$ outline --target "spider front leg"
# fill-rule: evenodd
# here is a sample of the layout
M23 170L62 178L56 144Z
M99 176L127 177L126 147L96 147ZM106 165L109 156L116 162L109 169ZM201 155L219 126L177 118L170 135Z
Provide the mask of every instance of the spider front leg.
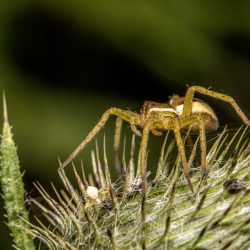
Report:
M65 167L65 166L69 164L82 149L90 142L99 131L105 124L110 116L110 115L114 115L128 122L132 125L139 125L140 123L139 115L135 113L128 111L123 110L118 108L110 108L104 113L99 121L96 125L90 132L87 136L73 152L68 158L67 160L63 162L63 164L58 168L61 169Z
M183 118L188 117L192 114L192 107L193 99L195 92L215 98L223 101L230 104L234 110L235 110L238 115L247 126L250 126L250 121L240 108L234 99L230 96L226 95L213 91L207 89L203 87L197 86L192 86L188 88L185 98L182 116Z

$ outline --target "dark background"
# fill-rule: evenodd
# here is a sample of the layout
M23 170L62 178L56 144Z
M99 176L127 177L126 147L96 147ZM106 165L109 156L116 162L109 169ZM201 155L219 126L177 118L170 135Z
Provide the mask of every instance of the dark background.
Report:
M2 0L0 4L0 91L4 90L7 97L9 115L21 163L27 190L32 190L32 182L37 180L48 188L48 183L51 179L59 188L61 184L57 175L57 156L64 160L95 124L106 109L113 106L138 111L143 100L167 101L169 96L174 93L184 95L186 90L186 85L198 84L233 96L249 117L250 113L249 95L250 83L250 28L249 1L152 1L111 1L51 0L36 1L26 0L12 1ZM241 122L228 105L208 98L204 98L216 110L222 125L240 126ZM1 249L9 249L10 243L6 227L1 221L0 230ZM112 138L114 119L112 119L104 130ZM89 163L91 145L86 150L86 168L90 167ZM109 139L107 143L112 145L112 139Z

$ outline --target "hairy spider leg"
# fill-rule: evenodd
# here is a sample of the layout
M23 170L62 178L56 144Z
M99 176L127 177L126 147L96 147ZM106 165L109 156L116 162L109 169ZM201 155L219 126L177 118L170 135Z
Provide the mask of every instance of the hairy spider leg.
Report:
M133 112L124 110L117 108L111 108L104 112L104 113L99 121L96 125L90 132L87 136L73 152L64 162L59 168L60 169L64 168L65 166L69 164L82 149L86 146L99 131L105 124L111 115L114 115L128 122L133 125L140 125L140 115Z
M119 174L121 173L121 169L119 155L120 140L121 136L121 132L123 120L119 117L117 117L116 120L115 125L114 142L113 146L114 150L115 167L117 174Z
M194 115L190 116L181 120L180 123L180 127L181 129L191 125L197 122L198 122L199 128L200 147L201 149L201 166L202 174L205 175L206 173L206 134L204 121L202 119L199 115ZM188 170L189 172L189 169Z
M140 173L142 181L142 208L141 206L142 212L142 224L144 224L146 219L146 190L147 186L146 169L146 161L147 147L149 134L152 126L152 122L150 121L148 121L144 126L143 128L141 141L140 148Z
M114 150L115 166L116 171L119 175L121 171L119 155L120 142L122 126L123 120L119 117L117 117L116 120L115 125L114 142L113 146ZM137 129L136 125L139 125L137 124L135 125L130 123L131 129L134 134L140 137L142 136L142 135L141 131ZM136 113L131 112L131 113L135 115ZM127 111L129 112L131 111Z
M113 148L114 146L114 151L115 153L119 151L120 141L121 136L121 132L123 120L119 117L117 117L115 123L115 128L114 139L114 143Z
M188 88L185 97L183 110L182 117L183 118L188 117L191 115L192 111L192 105L193 99L195 92L215 98L223 101L230 104L234 110L235 110L238 115L247 126L250 126L250 121L240 108L234 99L230 96L226 95L213 91L207 89L203 87L197 86L191 86L189 87Z

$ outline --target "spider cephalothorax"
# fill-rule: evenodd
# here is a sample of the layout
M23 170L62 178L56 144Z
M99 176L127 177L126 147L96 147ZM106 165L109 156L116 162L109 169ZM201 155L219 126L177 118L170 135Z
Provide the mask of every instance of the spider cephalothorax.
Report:
M142 180L142 194L145 199L146 181L146 156L148 139L150 132L157 136L162 135L163 131L172 130L174 133L177 146L181 157L184 174L188 182L189 188L193 193L193 187L189 175L189 167L187 162L184 144L181 135L181 130L191 129L190 130L199 133L201 152L201 169L204 176L206 172L206 132L217 130L219 124L216 114L208 104L198 99L194 98L194 93L197 92L223 101L229 103L246 125L250 127L250 122L242 111L232 97L216 92L207 89L199 86L190 86L187 91L185 97L180 97L176 95L173 95L168 103L160 103L148 101L143 104L140 114L126 110L124 110L117 108L111 108L105 111L102 117L96 125L83 141L60 167L61 169L71 162L74 158L92 139L103 126L111 115L117 116L114 146L116 152L118 151L122 122L120 121L124 120L130 123L132 131L141 137L140 152L140 173Z
M164 117L175 117L181 119L182 117L184 102L184 97L180 97L177 95L173 95L170 99L168 103L160 103L149 101L145 101L141 109L140 114L140 126L143 128L145 124L146 124L148 120L153 118L155 121L158 116L159 119L157 119L158 123L155 123L154 129L150 131L157 136L160 130L164 131L165 129L164 125L159 124L159 120L162 121L161 116L165 121ZM219 125L218 118L213 110L208 104L201 100L194 98L192 105L192 115L196 115L200 116L204 124L206 132L209 132L217 130ZM187 130L189 127L192 132L199 132L199 126L198 121L186 127ZM169 119L168 122L172 122Z
M169 126L172 121L171 119L165 119L165 117L173 118L177 118L178 116L177 112L167 103L160 103L149 101L145 101L140 111L140 127L143 129L146 124L151 120L154 120L153 125L151 129L151 132L156 135L162 135L161 131L167 130L167 125L169 122Z

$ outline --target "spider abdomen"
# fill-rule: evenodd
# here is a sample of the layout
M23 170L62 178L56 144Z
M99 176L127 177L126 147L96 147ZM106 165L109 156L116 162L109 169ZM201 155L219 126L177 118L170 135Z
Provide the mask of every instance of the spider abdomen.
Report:
M196 99L192 104L192 115L199 115L202 119L204 123L205 127L205 129L207 132L211 132L217 130L219 126L218 118L212 108L206 103L200 100L198 100ZM176 106L175 109L177 113L180 117L182 116L183 108L183 104ZM198 132L199 130L199 125L196 123L195 123L191 125L191 131L194 132Z

